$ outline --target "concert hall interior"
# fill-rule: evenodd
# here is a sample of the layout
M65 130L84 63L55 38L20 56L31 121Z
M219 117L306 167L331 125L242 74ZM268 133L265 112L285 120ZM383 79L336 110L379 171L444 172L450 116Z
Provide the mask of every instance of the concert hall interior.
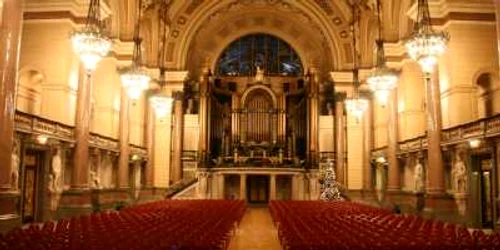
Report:
M458 249L500 249L500 172L500 0L31 0L0 0L0 249Z

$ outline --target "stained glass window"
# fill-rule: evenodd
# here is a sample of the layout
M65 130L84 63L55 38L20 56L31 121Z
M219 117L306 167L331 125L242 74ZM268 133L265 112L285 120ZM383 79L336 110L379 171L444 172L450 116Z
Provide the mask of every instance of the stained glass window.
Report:
M263 70L266 75L275 76L297 76L302 74L303 70L302 63L298 55L292 47L286 42L274 36L266 34L252 34L240 38L229 45L222 53L219 58L217 63L216 72L221 76L254 76L257 68L258 67Z

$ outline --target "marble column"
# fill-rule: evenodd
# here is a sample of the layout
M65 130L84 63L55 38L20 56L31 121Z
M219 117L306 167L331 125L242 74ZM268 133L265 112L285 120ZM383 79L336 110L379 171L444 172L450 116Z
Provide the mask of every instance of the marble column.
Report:
M71 189L85 189L89 187L89 183L88 179L89 175L89 139L91 112L91 86L92 82L91 75L80 65L77 99L75 122L75 145L73 157L73 164L71 184Z
M148 156L148 159L146 167L146 187L154 187L154 160L155 130L155 122L156 118L154 113L154 109L152 107L150 102L148 101L146 105L146 109L145 113L146 119L145 134L144 138L147 152Z
M177 92L173 94L175 98L174 105L174 122L173 145L172 168L172 179L173 183L179 182L182 178L183 171L182 166L183 137L183 126L184 122L183 111L183 104L182 99L183 97L182 92Z
M239 199L242 200L247 200L247 192L246 187L247 181L246 183L247 177L247 175L245 174L240 174L240 190Z
M498 57L500 61L500 0L494 0L496 13L496 22L497 38L497 42L498 46L497 46L499 57ZM500 64L500 62L499 61L499 66Z
M198 179L199 183L198 188L198 198L201 199L205 199L209 198L207 196L209 190L208 189L208 179L211 173L203 171L199 171L198 174Z
M277 192L276 185L276 176L275 174L271 174L270 177L269 199L270 200L275 200L277 199L277 195L276 190Z
M427 158L428 162L428 185L426 189L428 194L435 194L439 195L444 194L445 190L443 161L441 147L441 130L442 126L441 105L441 100L438 74L436 70L432 75L428 75L425 77L426 83L427 130L428 150Z
M0 190L3 192L11 189L11 173L12 169L11 162L12 152L14 140L14 119L16 104L16 99L17 85L19 66L19 59L21 38L22 26L22 1L14 0L4 0L2 11L2 29L0 34L1 38L0 45L0 75L1 79L0 98L0 108L2 111L0 114L0 145L0 162L2 162L2 167L0 167Z
M204 68L200 83L200 93L199 116L199 161L202 163L208 161L209 147L208 137L209 129L209 107L210 99L209 101L210 95L210 91L209 80L210 72L208 68Z
M12 188L12 157L14 138L14 119L16 103L17 82L19 67L19 58L22 28L22 20L23 16L22 9L22 1L16 0L3 0L2 17L0 48L0 83L2 87L0 89L0 120L0 161L2 164L0 167L0 233L16 226L20 223L16 205L19 195L17 188Z
M319 107L318 103L319 91L318 76L316 70L311 70L309 83L308 96L308 106L309 110L308 129L309 134L308 137L308 156L309 162L315 166L317 162L318 152L318 137L319 133L318 129L319 117Z
M344 167L345 160L344 162L345 156L345 126L344 105L343 98L337 97L335 108L335 141L336 161L336 165L335 167L337 180L340 184L345 185L344 181L345 171Z
M371 159L371 155L373 144L373 114L374 104L373 100L370 100L368 108L364 116L363 123L363 182L363 189L369 192L373 190L373 184L372 186L373 181Z
M225 178L224 174L218 174L219 179L218 186L218 195L219 199L225 200Z
M388 171L388 182L387 191L397 191L401 190L399 164L397 156L398 144L398 113L397 106L398 104L397 89L394 89L390 95L389 100L387 107L388 111L388 130L387 128L388 136L388 164L389 162Z
M121 93L119 119L119 147L120 151L118 169L118 188L129 188L129 160L130 156L129 139L129 123L130 119L129 114L129 98L126 89L123 87L121 87Z

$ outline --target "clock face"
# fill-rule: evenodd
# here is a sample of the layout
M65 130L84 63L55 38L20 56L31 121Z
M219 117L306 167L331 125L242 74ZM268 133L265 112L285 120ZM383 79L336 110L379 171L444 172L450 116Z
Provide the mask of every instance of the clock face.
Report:
M300 58L294 49L286 42L274 36L263 34L253 34L241 38L231 43L223 52L219 57L217 64L217 73L222 76L253 76L256 72L257 68L261 69L266 75L277 76L294 76L301 75L303 71L303 67Z

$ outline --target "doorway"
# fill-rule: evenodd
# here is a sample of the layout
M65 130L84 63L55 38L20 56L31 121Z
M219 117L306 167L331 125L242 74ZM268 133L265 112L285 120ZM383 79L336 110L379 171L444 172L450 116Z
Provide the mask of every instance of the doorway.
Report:
M30 223L35 222L39 219L38 216L39 212L42 208L41 201L42 203L42 192L39 191L43 189L43 174L44 151L27 150L24 156L23 162L24 168L24 172L22 176L22 203L21 214L23 223Z
M493 218L492 177L492 160L490 155L479 155L477 156L472 156L471 159L473 175L472 182L473 180L471 192L474 198L475 202L475 206L478 212L476 219L481 227L486 228L493 228Z
M253 175L249 176L248 175L247 184L247 199L249 203L268 203L269 199L269 176Z

